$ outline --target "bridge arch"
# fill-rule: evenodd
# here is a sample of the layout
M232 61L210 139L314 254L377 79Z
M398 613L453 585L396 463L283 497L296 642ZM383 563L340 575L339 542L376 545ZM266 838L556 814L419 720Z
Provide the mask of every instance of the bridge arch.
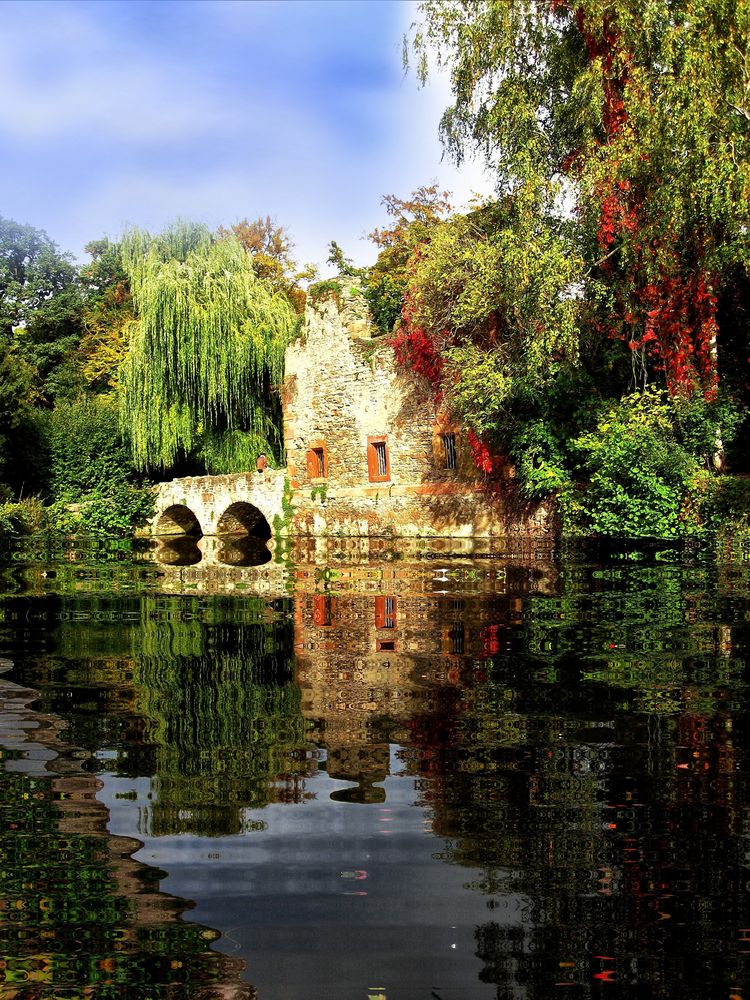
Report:
M198 519L191 509L183 504L174 504L164 509L157 519L154 530L156 535L188 535L194 537L201 537L203 533Z
M271 527L262 511L252 504L244 501L238 501L229 505L218 520L215 531L217 535L249 535L267 542L272 536Z

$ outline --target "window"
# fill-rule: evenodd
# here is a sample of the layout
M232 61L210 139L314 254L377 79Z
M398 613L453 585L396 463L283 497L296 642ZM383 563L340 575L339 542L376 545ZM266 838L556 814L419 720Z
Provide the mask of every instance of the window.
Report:
M395 629L397 616L397 597L389 596L375 598L375 620L376 628L381 629Z
M368 438L368 449L367 453L368 461L368 472L370 482L384 482L390 480L390 467L387 438L384 436Z
M444 468L450 470L455 470L457 466L456 455L456 441L454 433L446 433L441 435L443 444L444 454Z
M320 627L327 627L332 625L336 610L336 601L330 595L313 595L313 624Z
M396 652L396 640L376 640L376 652Z
M309 479L323 478L327 478L328 474L328 467L327 452L325 443L321 442L313 442L307 453L307 471Z
M450 654L457 655L463 655L465 650L465 630L463 622L456 622L444 629L443 651Z

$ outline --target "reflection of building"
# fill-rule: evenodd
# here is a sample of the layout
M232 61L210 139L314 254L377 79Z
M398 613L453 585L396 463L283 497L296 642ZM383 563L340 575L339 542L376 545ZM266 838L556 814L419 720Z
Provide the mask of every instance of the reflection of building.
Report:
M466 560L452 564L415 561L358 565L352 562L337 564L327 589L315 589L316 567L298 567L295 600L295 641L297 680L301 690L303 716L312 724L307 737L327 749L330 775L359 782L364 795L372 795L371 785L388 775L388 743L408 744L416 727L435 728L430 720L454 716L468 672L482 669L483 662L513 642L513 628L520 616L522 594L539 585L542 567Z

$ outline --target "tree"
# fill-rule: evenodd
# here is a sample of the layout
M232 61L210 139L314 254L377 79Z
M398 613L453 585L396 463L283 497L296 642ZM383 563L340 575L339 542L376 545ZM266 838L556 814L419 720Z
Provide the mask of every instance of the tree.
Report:
M89 242L85 248L93 260L81 269L79 276L84 302L82 319L83 333L77 354L77 361L88 388L97 392L108 392L116 387L119 377L119 367L126 355L130 337L135 321L129 282L123 266L121 245L106 238Z
M718 381L716 340L718 303L731 264L746 270L750 248L750 132L750 5L744 0L548 0L482 0L473 4L429 0L420 7L424 19L412 36L421 74L426 75L428 54L451 70L454 102L442 116L442 135L459 161L468 146L478 146L496 170L501 193L536 189L550 208L559 207L562 187L575 202L581 251L587 263L586 291L599 333L625 340L633 356L634 381L641 384L660 369L672 393L699 388L710 400Z
M17 354L35 370L38 386L45 401L50 402L57 396L67 395L76 380L71 358L80 337L82 304L74 266L69 255L62 253L43 231L0 217L0 336L7 345L14 344Z
M310 263L301 268L291 253L294 245L286 227L278 225L269 215L250 221L246 218L232 226L230 230L219 228L219 235L234 234L241 245L250 256L255 275L267 282L276 291L283 292L289 299L298 315L303 312L306 296L299 282L313 280L317 273L316 267Z
M383 333L391 332L400 315L408 285L409 267L414 249L428 242L433 226L450 211L449 192L439 190L435 184L418 188L407 200L386 194L381 201L393 223L387 228L377 228L368 236L380 250L375 264L368 271L364 290L376 323Z
M280 407L274 389L281 381L285 348L296 327L296 318L287 297L256 276L250 258L234 235L213 236L205 227L180 222L155 238L134 228L123 238L123 263L129 279L138 320L123 367L119 389L123 424L129 431L136 468L166 470L177 461L200 450L201 442L218 434L243 432L248 445L242 459L250 452L279 455L281 444Z

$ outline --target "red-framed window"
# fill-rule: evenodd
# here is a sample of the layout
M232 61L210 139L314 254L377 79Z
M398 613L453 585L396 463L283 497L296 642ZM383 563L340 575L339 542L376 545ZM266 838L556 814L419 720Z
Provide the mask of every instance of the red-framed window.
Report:
M390 481L390 462L387 436L368 437L367 450L369 482L385 482Z
M375 598L375 620L376 628L381 629L395 629L397 620L397 598L394 596L380 596Z
M324 441L313 441L307 452L307 473L309 479L328 478L328 461L327 448Z
M313 595L313 623L319 627L327 627L332 625L337 611L337 600L329 595Z

